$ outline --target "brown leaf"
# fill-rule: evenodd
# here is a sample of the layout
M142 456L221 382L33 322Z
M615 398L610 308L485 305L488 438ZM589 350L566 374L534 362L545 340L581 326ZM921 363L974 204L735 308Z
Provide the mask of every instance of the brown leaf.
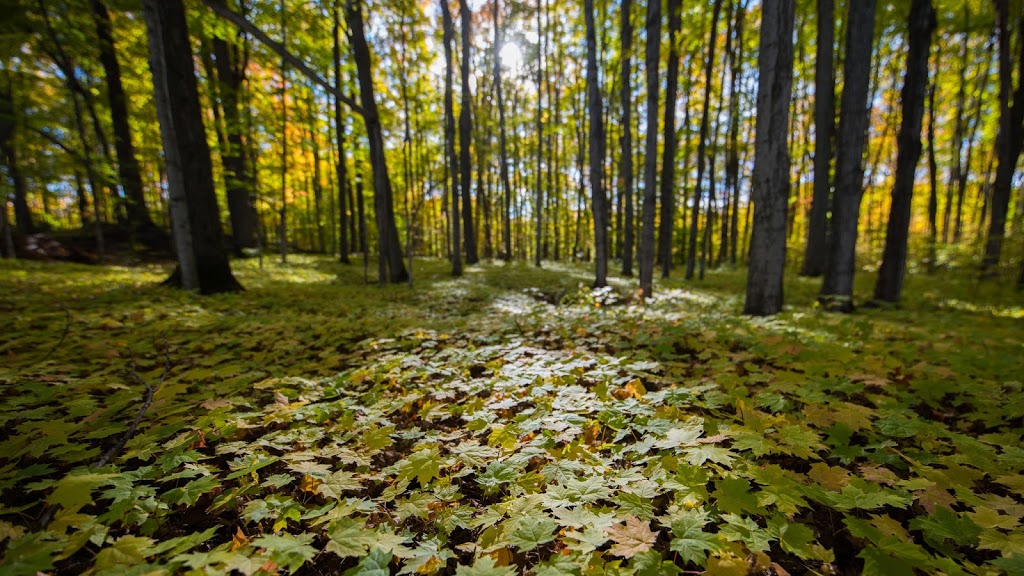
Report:
M236 533L232 539L231 551L235 551L248 543L249 539L246 535L242 532L240 527L238 527Z
M658 532L651 532L648 522L635 517L629 517L624 525L617 524L605 530L615 543L608 551L614 555L630 558L639 553L650 550L656 539Z

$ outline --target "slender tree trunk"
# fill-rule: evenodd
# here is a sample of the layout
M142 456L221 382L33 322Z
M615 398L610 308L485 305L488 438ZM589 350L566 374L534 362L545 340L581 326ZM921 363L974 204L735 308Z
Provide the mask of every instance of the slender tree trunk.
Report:
M934 272L937 262L938 220L938 169L935 144L936 114L935 106L936 97L937 71L932 80L928 97L928 146L929 190L928 217L929 222L927 256L927 270L929 274ZM936 63L941 62L941 58L936 58Z
M998 265L1005 237L1005 229L1013 178L1024 141L1024 42L1018 42L1019 50L1017 57L1018 75L1021 80L1014 92L1013 87L1013 59L1011 55L1012 35L1009 22L1010 16L1009 0L995 0L998 18L1000 97L999 127L996 141L997 167L991 195L989 225L982 267L983 273L988 274ZM1024 35L1024 17L1020 17L1018 25Z
M537 22L539 53L538 51L536 80L537 88L537 99L535 123L537 136L535 200L533 209L535 213L535 266L540 268L543 254L542 246L543 240L543 194L542 183L543 149L544 133L542 117L543 105L544 57L544 48L543 43L544 37L542 19L543 0L537 0L536 18Z
M712 81L714 65L715 48L717 41L717 27L722 5L722 0L715 0L713 10L709 40L708 55L705 70L705 79L703 107L698 147L698 162L697 173L690 224L686 274L685 278L689 280L693 278L696 264L698 224L703 193L703 181L706 164L707 137L709 132Z
M644 187L641 234L639 254L639 282L641 295L646 298L653 294L653 273L655 253L655 217L657 197L657 156L659 93L660 84L659 73L662 15L660 2L649 2L647 7L646 26L647 41L645 59L645 65L647 73L647 119L646 148L644 162ZM670 2L671 7L675 2ZM666 105L671 107L672 103Z
M470 87L471 66L471 25L472 15L468 0L460 0L461 54L461 100L459 118L460 160L462 203L462 215L464 230L464 243L467 265L476 264L479 260L477 247L476 230L474 224L471 191L472 176L471 172L472 164L470 155L472 127L472 99Z
M970 52L969 47L970 36L969 32L971 12L969 3L964 3L964 24L963 39L960 49L960 62L958 80L958 87L954 121L954 128L950 142L951 148L951 156L950 177L947 185L943 218L942 235L942 241L946 243L950 242L952 210L953 206L954 192L960 179L960 175L963 170L963 152L966 115L965 112L967 101L968 84L967 79L968 60Z
M156 229L149 214L138 164L131 138L131 129L129 123L129 114L111 29L111 20L105 4L100 0L91 0L92 17L96 27L100 60L104 70L111 113L119 179L125 194L128 222L148 245L163 245L166 241L163 233Z
M620 202L624 205L622 259L622 275L631 277L633 273L634 233L633 181L632 120L632 84L631 86L633 28L631 20L632 0L622 0L621 14L620 55L621 66L620 75L620 97L622 133L621 137L620 174L622 185L619 192Z
M669 278L672 264L672 234L674 221L675 177L675 167L677 152L676 99L678 86L679 62L678 37L681 25L682 0L668 0L669 18L669 49L666 85L666 102L664 114L664 141L662 167L660 217L658 240L658 260L662 267L662 278Z
M915 175L922 149L921 139L922 125L929 81L929 61L932 34L937 24L931 0L913 0L908 24L909 32L909 41L905 79L901 95L902 123L897 141L898 155L883 258L875 289L875 298L884 302L899 303L906 269L907 249Z
M504 221L503 234L504 260L512 261L510 214L511 198L511 184L509 180L505 111L502 88L500 51L503 41L503 31L499 17L499 0L492 0L493 12L494 34L493 52L494 56L494 86L499 116L499 147L500 175L503 188L503 217Z
M816 277L824 274L827 257L827 246L828 216L831 191L831 179L832 141L835 118L835 85L833 61L834 47L834 0L817 0L818 25L815 70L815 95L814 104L815 126L814 183L810 214L808 220L807 240L801 272L803 276Z
M862 160L869 116L868 99L871 59L874 42L875 0L863 0L849 3L848 11L844 86L840 106L840 118L837 143L836 187L834 197L825 276L820 298L825 307L832 310L848 312L853 310L853 283L859 210L864 190L863 184L864 169Z
M462 259L460 211L459 203L460 199L459 179L460 181L459 160L456 152L455 139L455 122L453 106L453 75L452 44L454 40L454 25L447 0L440 0L443 21L445 62L444 124L445 146L450 164L450 179L446 179L446 186L451 196L452 268L452 276L462 276Z
M335 133L337 152L337 161L336 168L338 193L339 239L339 261L344 264L350 264L349 254L351 250L349 239L355 240L355 234L348 229L353 222L348 213L348 207L352 204L346 193L346 189L348 181L347 170L347 161L345 149L345 122L340 98L334 97L334 111ZM343 89L342 82L340 39L340 0L334 0L332 8L332 50L335 90L340 93Z
M320 154L318 127L318 118L314 93L311 87L309 94L309 137L311 148L313 168L312 179L312 185L314 205L314 215L317 244L316 248L319 253L326 253L326 228L322 215L323 191L321 179Z
M281 118L281 130L279 136L281 140L281 155L280 176L281 180L280 197L281 204L279 210L279 246L281 262L286 264L287 260L288 244L287 240L288 234L287 220L288 212L287 186L288 166L288 144L287 67L287 59L282 57L280 70L281 78L280 96L282 109ZM281 0L280 9L282 37L282 44L287 47L287 29L285 20L286 14L285 0Z
M179 266L175 276L185 289L197 289L204 294L241 290L240 286L232 274L223 242L212 172L212 164L204 128L183 3L179 0L143 0L143 14L146 22L157 109L166 161Z
M100 177L96 170L88 138L81 105L78 94L73 91L69 91L69 95L72 101L76 128L82 148L82 158L93 199L94 215L94 235L98 257L102 261L105 256L105 240L103 228L103 218L100 210L101 204L101 194Z
M590 150L589 173L592 196L592 207L594 223L595 269L595 287L603 287L607 285L607 213L607 203L603 179L605 142L601 94L601 88L599 84L595 18L593 0L585 0L585 9L587 48L587 74L586 78L587 98L590 119L589 126L589 146Z
M392 188L387 169L387 162L380 120L374 93L371 56L365 36L362 12L357 0L348 0L347 9L347 19L350 43L354 53L360 90L360 97L368 139L371 167L373 172L375 212L377 221L378 249L382 260L387 269L386 279L392 283L401 283L407 281L408 275L404 265L402 252L394 217ZM385 276L381 275L380 282L385 281Z
M250 189L252 179L243 136L246 131L241 115L239 98L245 78L244 66L239 63L237 48L220 38L214 38L212 42L216 63L220 97L223 110L225 135L225 144L221 153L233 243L236 255L242 255L243 250L257 248L259 231L256 211Z

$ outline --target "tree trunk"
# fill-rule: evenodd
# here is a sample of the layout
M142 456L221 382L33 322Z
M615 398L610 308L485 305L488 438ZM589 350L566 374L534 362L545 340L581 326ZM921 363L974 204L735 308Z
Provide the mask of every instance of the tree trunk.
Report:
M1000 81L999 96L1000 102L999 125L996 141L996 151L998 162L991 195L989 225L982 268L984 274L988 274L998 265L1005 237L1005 229L1013 178L1024 141L1024 42L1019 42L1019 53L1017 57L1018 75L1022 80L1014 92L1013 87L1013 59L1011 54L1012 34L1009 23L1010 13L1009 0L995 0L997 10L999 42L999 73ZM1024 31L1024 16L1019 25Z
M452 44L454 40L454 26L449 6L447 0L440 0L443 23L443 37L445 61L444 124L445 149L450 165L450 178L446 178L446 188L451 197L452 269L452 276L461 276L463 272L462 267L462 256L461 237L462 227L460 221L460 183L459 158L456 152L455 139L455 122L453 106L453 71Z
M407 281L408 277L403 260L402 252L394 217L392 188L387 169L387 163L381 125L374 94L371 55L366 41L362 14L358 0L347 0L347 19L350 43L352 47L355 61L360 89L360 97L368 139L369 152L374 184L374 203L377 223L378 249L383 262L387 269L387 280L394 284ZM386 281L382 275L380 282Z
M601 89L599 84L595 21L593 0L585 0L586 39L587 53L587 71L586 80L589 117L589 174L592 196L592 208L594 224L595 268L595 287L603 287L607 285L607 217L608 211L603 179L605 140L603 120Z
M242 290L232 274L223 242L212 172L212 163L204 129L184 7L182 0L143 0L143 11L149 39L150 61L167 170L179 265L176 273L185 289L197 289L204 294Z
M830 169L832 157L832 141L835 118L835 85L833 61L834 49L834 0L817 0L818 25L815 70L815 89L814 107L815 123L814 178L812 202L808 221L807 240L801 272L802 276L817 277L824 273L827 257L826 243L831 186Z
M929 73L928 67L932 33L936 26L936 16L930 0L913 0L908 23L909 41L905 78L901 94L902 122L897 139L897 162L883 258L875 289L875 299L892 303L899 303L906 268L907 248L916 168L922 151L921 136Z
M677 151L677 130L675 117L679 70L679 62L678 37L681 25L682 0L668 0L669 18L669 49L666 88L666 102L664 114L664 141L662 167L660 218L658 240L658 260L662 267L662 278L669 278L672 264L672 235L675 210L674 206L675 192L675 166Z
M827 261L823 287L819 298L827 309L845 312L853 311L853 283L860 203L863 195L863 156L869 116L868 98L875 15L875 0L862 0L849 3L843 90L840 105L840 118L837 139L836 183L832 213L831 232L828 237Z
M472 99L470 87L471 41L471 23L472 15L468 0L460 0L461 54L461 95L459 119L460 161L462 201L462 215L464 230L464 245L467 265L476 264L479 260L473 214L473 208L471 195L472 167L471 155L472 113ZM478 197L480 192L478 187Z
M499 117L499 150L500 172L503 189L503 218L504 222L503 233L504 260L512 261L510 214L511 196L511 186L509 178L507 148L505 112L502 89L500 52L503 41L503 32L499 18L499 0L492 0L493 4L494 41L493 45L494 63L494 87Z
M966 116L965 112L967 100L968 84L967 79L968 59L970 54L969 45L970 36L969 31L971 12L969 4L964 3L964 22L963 41L960 48L960 61L958 77L958 88L954 119L954 128L950 142L951 148L951 160L950 175L946 190L942 232L942 241L947 244L950 240L952 212L954 192L963 170L963 148Z
M344 264L350 264L349 254L351 250L350 235L353 242L355 234L350 234L349 228L352 222L348 213L349 202L346 191L348 182L345 146L345 123L343 115L341 99L335 96L334 101L334 111L335 133L337 152L337 162L336 167L338 195L339 237L339 261ZM338 93L342 92L341 53L340 46L340 14L339 0L334 0L332 8L332 54L335 88Z
M156 228L149 214L138 164L131 138L130 118L111 29L111 20L105 4L100 0L91 0L92 17L96 28L100 61L104 69L108 98L110 105L119 180L125 195L127 218L132 229L148 246L163 246L167 240L164 234Z
M657 197L657 156L659 93L659 74L661 31L661 2L648 2L646 18L646 33L647 41L645 57L645 64L647 76L647 126L644 165L644 189L641 222L641 233L639 253L639 286L642 297L647 298L653 294L653 274L655 251L655 217Z
M717 27L722 5L722 0L715 0L713 7L707 62L705 68L705 81L703 106L698 147L698 156L697 177L693 199L690 224L686 272L685 276L687 280L692 279L695 271L697 251L697 239L700 209L703 193L703 181L706 164L706 152L710 118L712 79L714 64L715 47L717 42Z
M929 187L928 220L929 224L927 254L927 270L929 274L933 273L937 265L938 217L938 168L936 154L936 140L935 136L936 122L936 87L937 81L933 78L929 91L928 100L928 151ZM937 58L936 63L941 62L941 59Z
M619 194L623 207L624 214L623 218L622 271L623 276L633 276L634 232L633 182L632 119L632 88L631 84L633 27L631 22L632 0L622 0L621 14L620 53L621 68L620 75L620 97L622 133L621 137L620 174L622 185Z
M535 123L537 136L535 201L533 209L535 213L535 266L540 268L543 254L542 246L543 240L543 202L542 177L544 131L542 117L543 105L544 49L543 43L544 37L542 19L543 0L537 0L537 8L536 12L538 35L538 50L536 82L537 86L537 99Z

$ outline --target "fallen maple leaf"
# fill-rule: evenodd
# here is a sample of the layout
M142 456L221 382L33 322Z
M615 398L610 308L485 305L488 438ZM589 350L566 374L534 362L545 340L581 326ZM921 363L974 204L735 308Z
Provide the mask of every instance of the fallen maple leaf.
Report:
M615 543L608 551L614 555L630 558L639 553L650 550L656 539L658 533L650 530L649 523L636 517L629 517L624 525L618 524L606 529L609 536Z

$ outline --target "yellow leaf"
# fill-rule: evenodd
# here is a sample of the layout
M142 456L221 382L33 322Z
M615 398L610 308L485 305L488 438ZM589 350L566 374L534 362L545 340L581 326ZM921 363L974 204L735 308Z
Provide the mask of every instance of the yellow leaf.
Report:
M313 493L317 493L317 487L323 482L306 473L300 481L299 486L300 490Z
M241 530L240 527L238 527L236 533L232 539L231 551L235 551L242 547L248 543L249 539Z

